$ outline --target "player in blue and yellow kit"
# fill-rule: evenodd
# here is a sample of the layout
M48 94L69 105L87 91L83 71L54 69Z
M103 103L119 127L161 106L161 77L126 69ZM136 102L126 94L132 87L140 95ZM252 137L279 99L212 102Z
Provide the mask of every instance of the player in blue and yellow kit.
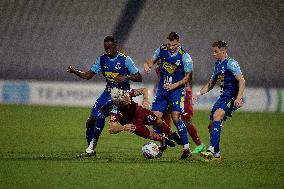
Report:
M189 147L187 131L185 123L181 120L181 116L180 116L183 111L184 107L185 85L189 80L192 69L192 60L189 54L183 50L180 46L179 39L179 35L175 32L171 32L168 36L167 44L162 46L156 50L154 55L152 59L148 60L144 65L144 71L149 72L154 64L160 61L160 80L159 82L156 96L152 104L152 111L160 118L161 118L169 104L173 108L171 113L172 119L178 130L179 135L182 140L183 146L183 152L180 159L184 159L191 156L191 151Z
M220 144L220 136L222 128L222 121L226 120L227 116L232 116L231 113L236 110L242 106L242 98L245 86L245 80L243 76L238 62L231 58L227 54L227 43L224 41L217 41L212 44L213 50L213 55L216 59L214 71L209 81L202 87L200 91L193 96L193 100L197 100L197 97L206 93L210 91L215 85L217 81L220 83L221 91L220 97L214 105L211 111L210 118L209 130L210 134L210 145L207 152L201 152L201 156L206 158L208 160L221 160L219 142Z
M84 153L80 156L96 156L96 152L95 150L99 135L101 131L97 131L95 125L97 121L104 121L104 116L100 110L100 109L111 101L111 89L115 87L120 89L129 90L130 86L129 81L140 82L142 81L142 77L134 63L130 57L123 54L117 51L117 44L115 40L112 36L107 36L104 40L104 48L106 53L96 59L90 70L86 72L79 71L74 69L73 66L68 66L67 72L72 73L83 79L91 79L95 75L101 73L106 79L106 88L100 96L95 103L93 107L90 115L86 123L86 136L88 147Z

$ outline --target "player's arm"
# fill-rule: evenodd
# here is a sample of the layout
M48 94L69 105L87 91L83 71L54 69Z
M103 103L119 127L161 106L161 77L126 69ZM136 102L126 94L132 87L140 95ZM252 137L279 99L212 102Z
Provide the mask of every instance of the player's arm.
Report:
M68 72L72 74L74 74L83 79L87 79L88 80L92 78L95 74L96 73L92 72L92 70L87 71L85 72L74 69L75 68L71 65L69 65L67 69L67 73Z
M158 48L155 52L152 58L148 59L144 65L144 70L147 74L148 73L152 70L151 69L155 63L156 64L159 60L160 48Z
M241 107L242 105L242 99L244 91L245 85L245 80L243 76L238 62L234 60L232 60L228 62L227 67L229 71L233 74L238 82L238 93L236 98L234 102L234 105L238 107Z
M234 103L237 107L241 107L242 105L242 99L245 87L245 80L242 74L239 74L234 77L238 80L238 93L236 99Z
M87 79L87 80L91 79L94 75L100 73L101 69L100 64L100 58L97 58L95 62L92 66L90 70L85 72L74 69L75 68L71 65L70 64L67 68L67 72L74 74L83 79Z
M132 95L133 97L141 95L143 96L142 107L147 108L149 108L150 104L149 99L149 90L146 88L139 88L137 89L132 89Z
M208 92L213 89L217 81L217 79L215 78L210 78L208 82L202 87L200 91L196 93L198 97L199 96L202 95Z
M123 126L122 126L116 121L112 121L112 120L110 121L109 132L111 134L116 134L123 131L134 131L136 128L136 126L132 124L127 124Z
M128 75L119 75L116 77L114 79L116 83L120 83L127 79L132 81L135 82L142 82L142 75L140 74L138 69L132 59L128 56L127 56L125 61L125 65L128 70L129 70L130 74Z

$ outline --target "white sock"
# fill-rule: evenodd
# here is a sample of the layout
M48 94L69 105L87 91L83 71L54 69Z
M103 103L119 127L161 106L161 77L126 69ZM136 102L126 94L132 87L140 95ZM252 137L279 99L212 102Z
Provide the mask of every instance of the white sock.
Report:
M208 149L210 152L214 154L214 147L213 146L209 146Z
M184 149L189 149L189 143L188 143L184 145L183 148Z

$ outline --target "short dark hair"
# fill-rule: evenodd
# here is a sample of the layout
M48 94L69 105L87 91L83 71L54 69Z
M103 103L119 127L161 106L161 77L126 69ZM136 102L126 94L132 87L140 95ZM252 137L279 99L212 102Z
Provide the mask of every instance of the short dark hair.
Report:
M220 41L215 41L212 45L212 47L214 47L223 48L221 47L227 48L227 43L223 40L218 40Z
M104 42L111 42L116 43L116 42L113 36L107 36L104 38Z
M176 40L179 41L179 35L175 32L170 32L167 38L168 40L172 41Z

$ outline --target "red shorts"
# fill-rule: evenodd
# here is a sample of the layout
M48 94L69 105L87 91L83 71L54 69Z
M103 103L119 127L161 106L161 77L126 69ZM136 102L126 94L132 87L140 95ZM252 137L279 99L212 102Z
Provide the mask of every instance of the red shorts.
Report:
M186 92L184 104L184 111L182 115L184 119L191 119L193 115L192 97L192 92L191 88L186 88Z

